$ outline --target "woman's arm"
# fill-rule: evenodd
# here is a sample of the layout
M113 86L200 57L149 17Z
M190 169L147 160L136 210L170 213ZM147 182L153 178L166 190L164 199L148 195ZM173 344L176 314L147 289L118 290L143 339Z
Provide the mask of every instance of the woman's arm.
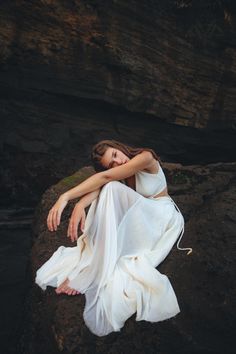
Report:
M98 172L100 173L96 173L75 187L67 191L61 195L62 199L68 202L68 201L76 198L81 197L97 190L109 181L105 175L104 176L104 172Z
M99 196L101 188L100 190L100 188L96 190L85 195L81 198L77 204L79 204L85 209L87 207Z
M133 176L137 172L146 168L148 168L152 165L154 158L150 151L144 151L137 155L130 160L126 163L120 166L114 167L102 172L97 173L93 175L75 187L66 192L61 196L63 200L68 201L72 199L80 197L90 192L92 192L101 187L105 184L111 181L116 180L121 180Z
M61 218L61 215L68 202L67 200L63 198L63 195L61 195L53 206L50 210L48 215L47 220L48 229L51 231L55 231L57 230L57 226L59 226ZM84 209L89 205L93 202L92 201L96 199L100 192L100 188L96 190L87 194L81 198L77 204L79 204L80 208Z
M67 233L67 237L70 237L72 242L78 239L78 226L80 223L80 228L83 233L84 228L86 216L85 209L87 207L97 198L100 192L100 188L95 191L91 192L87 194L79 200L79 201L75 206L71 215L70 221L68 227Z

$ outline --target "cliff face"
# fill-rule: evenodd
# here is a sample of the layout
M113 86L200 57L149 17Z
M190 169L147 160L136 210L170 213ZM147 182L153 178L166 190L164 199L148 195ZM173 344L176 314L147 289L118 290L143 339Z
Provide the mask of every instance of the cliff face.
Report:
M188 39L183 29L177 25L174 15L168 14L163 15L164 1L96 1L92 0L78 1L47 0L30 2L22 0L15 2L6 2L1 8L0 36L1 40L1 88L6 87L24 90L28 93L34 90L42 90L55 94L60 93L66 95L101 100L125 107L130 111L149 113L168 122L200 128L210 126L230 127L236 123L235 83L236 73L235 27L229 25L224 28L225 34L211 39L211 47L196 47Z
M178 164L164 164L170 192L183 214L186 222L185 233L181 243L181 247L193 247L193 253L188 256L174 247L167 259L157 269L168 276L175 290L181 310L180 314L170 320L158 323L136 322L134 316L127 321L121 332L102 337L93 336L83 322L84 296L80 295L72 297L65 295L57 295L51 286L44 292L35 284L29 296L30 306L28 312L30 317L22 340L23 352L32 354L51 353L77 354L94 353L157 353L161 354L184 353L209 353L220 354L224 352L231 353L233 348L235 311L232 299L235 286L235 277L233 272L235 261L233 246L235 236L236 194L235 174L236 170L236 163L218 164L202 166L182 166ZM33 281L37 270L60 245L70 247L76 246L66 238L67 222L75 202L70 203L63 213L62 222L57 232L51 234L46 227L46 218L49 210L59 195L83 180L93 172L91 168L84 168L72 176L66 178L46 191L36 211L33 229L34 241L31 255Z
M0 132L0 160L2 168L0 172L1 205L21 204L26 205L35 205L45 188L89 162L89 153L92 145L102 138L114 138L133 145L153 147L164 160L185 163L204 163L235 160L236 141L235 136L235 118L236 106L234 81L236 69L235 20L233 16L216 31L218 16L213 27L207 27L203 35L210 38L204 47L201 39L196 44L184 27L189 15L179 17L172 10L164 11L165 4L176 1L144 1L48 0L34 1L1 1L0 14L0 112L2 122ZM198 34L199 28L195 26L193 32Z

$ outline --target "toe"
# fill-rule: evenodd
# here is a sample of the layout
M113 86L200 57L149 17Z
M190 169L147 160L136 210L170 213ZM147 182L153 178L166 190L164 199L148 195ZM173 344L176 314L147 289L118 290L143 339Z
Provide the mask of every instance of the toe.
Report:
M56 291L57 294L60 294L62 292L62 288L61 287L57 287L55 291Z
M70 295L72 295L73 291L73 289L70 289L68 293Z
M68 288L67 285L63 285L62 289L60 289L64 292L66 292Z
M69 295L70 291L70 289L67 285L64 290L65 293Z

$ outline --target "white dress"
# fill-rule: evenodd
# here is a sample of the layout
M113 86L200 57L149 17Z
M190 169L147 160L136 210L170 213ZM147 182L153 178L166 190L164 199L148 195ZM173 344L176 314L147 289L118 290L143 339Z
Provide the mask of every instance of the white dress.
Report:
M49 260L38 269L35 281L44 291L47 286L58 287L66 278L70 279L69 286L85 294L86 302L84 313L84 319L86 324L93 333L99 336L104 336L113 331L119 331L127 319L136 312L136 321L145 320L152 322L161 321L173 317L180 311L174 291L168 278L155 269L166 257L178 238L182 238L184 227L184 219L177 206L169 196L160 197L155 199L152 197L163 190L166 185L166 180L160 165L158 173L152 174L141 171L135 175L136 183L136 191L117 181L107 183L102 189L98 198L92 202L86 218L84 233L78 238L76 247L68 247L60 246L53 254Z

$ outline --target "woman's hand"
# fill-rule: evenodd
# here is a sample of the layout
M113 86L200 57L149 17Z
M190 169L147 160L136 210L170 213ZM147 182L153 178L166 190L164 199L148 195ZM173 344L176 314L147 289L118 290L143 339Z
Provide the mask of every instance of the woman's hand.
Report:
M62 213L68 202L68 201L62 194L57 201L50 210L47 219L47 225L49 230L51 231L55 231L57 230L57 226L60 224L61 216Z
M70 237L72 242L77 240L78 238L78 226L80 223L80 228L82 232L83 232L85 224L86 215L85 210L83 205L78 202L75 206L72 213L69 224L67 233L67 237Z

